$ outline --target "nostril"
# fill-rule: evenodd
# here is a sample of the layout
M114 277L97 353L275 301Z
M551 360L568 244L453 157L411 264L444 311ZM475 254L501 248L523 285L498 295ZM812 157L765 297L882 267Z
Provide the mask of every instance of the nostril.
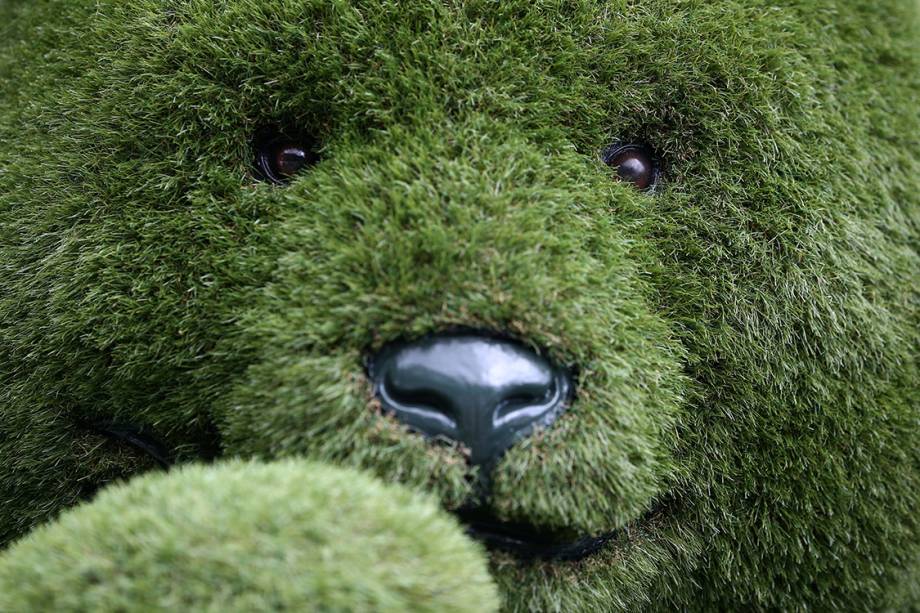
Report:
M507 404L510 405L537 402L541 402L552 396L555 392L555 379L550 372L547 376L538 382L525 383L512 388L503 400L503 405Z
M416 407L420 410L428 410L440 413L445 417L454 421L454 409L451 398L445 391L446 386L437 384L436 378L430 377L425 372L414 372L392 368L387 370L379 388L379 394L401 405L409 407Z
M433 390L393 390L391 387L389 396L403 404L429 408L443 413L450 416L451 411L448 399L442 395Z
M530 389L517 391L503 399L497 407L496 412L496 417L502 417L513 413L522 408L535 405L542 404L552 399L556 392L556 386L554 380L547 385L538 387L534 386Z
M428 337L415 342L389 345L369 361L368 370L382 407L412 428L432 437L447 437L465 444L471 451L471 461L475 464L493 463L508 447L538 426L547 426L564 410L573 386L569 373L520 343L484 335L455 333Z
M543 387L539 393L535 391L529 394L521 394L509 397L498 406L493 420L496 427L506 429L517 432L528 431L536 426L549 426L564 408L571 390L571 382L567 373L559 372L547 386Z
M458 440L458 426L453 410L450 397L438 383L437 377L421 368L395 360L395 356L383 354L377 357L369 363L369 372L374 384L374 393L380 399L382 407L385 411L392 414L412 429L430 437Z

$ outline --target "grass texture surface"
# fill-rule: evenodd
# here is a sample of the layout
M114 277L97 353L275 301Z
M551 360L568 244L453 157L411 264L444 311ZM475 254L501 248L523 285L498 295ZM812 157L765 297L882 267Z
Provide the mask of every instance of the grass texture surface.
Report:
M190 465L167 475L154 473L108 489L94 501L67 512L56 523L40 528L0 556L0 611L388 611L467 612L498 610L498 594L489 576L484 551L464 536L458 524L430 499L397 486L387 485L354 471L301 461L269 463L231 461L212 466Z
M573 536L615 533L606 548L585 560L523 563L496 552L489 559L506 610L863 610L917 606L920 571L920 401L918 397L920 190L920 10L913 0L501 0L395 2L387 0L0 0L0 542L11 542L107 484L151 469L156 462L116 432L143 432L176 464L207 458L307 459L363 469L381 479L431 493L449 511L463 506L477 477L461 445L432 444L380 412L366 380L363 358L386 343L460 326L508 333L579 372L575 402L554 425L512 447L495 469L489 511L499 518ZM254 140L266 127L315 142L321 161L285 186L266 185L253 173ZM614 142L645 143L661 158L661 184L647 193L615 180L599 154Z

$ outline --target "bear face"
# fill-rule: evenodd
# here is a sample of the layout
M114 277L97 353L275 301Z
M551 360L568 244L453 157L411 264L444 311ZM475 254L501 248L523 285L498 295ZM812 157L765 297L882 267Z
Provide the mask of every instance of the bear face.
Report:
M918 446L916 389L918 156L916 7L906 3L783 2L376 2L147 0L128 4L90 1L6 3L8 43L0 58L0 165L0 459L0 540L8 541L110 482L161 464L231 456L274 458L297 456L354 467L434 493L492 547L492 571L510 609L873 606L899 598L896 584L917 555ZM375 392L373 359L395 347L448 338L491 340L567 372L572 390L543 425L525 429L483 461L469 436L432 437L408 427ZM637 179L619 156L625 144L654 172Z

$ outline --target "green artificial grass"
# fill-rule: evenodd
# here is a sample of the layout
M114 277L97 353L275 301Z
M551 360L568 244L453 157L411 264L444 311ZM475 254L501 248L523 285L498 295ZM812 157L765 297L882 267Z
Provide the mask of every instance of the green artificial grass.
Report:
M216 457L277 459L295 456L357 468L435 495L447 510L462 507L478 478L460 445L433 444L380 413L367 384L362 358L388 342L461 326L509 333L579 372L576 401L553 426L513 446L495 470L489 509L503 518L574 536L617 531L607 546L586 560L524 563L494 552L490 565L506 610L871 610L917 606L920 567L920 458L918 373L920 260L920 8L911 0L692 0L395 2L382 0L0 0L0 543L11 542L106 485L156 464L112 429L143 429L175 464ZM316 139L322 160L284 187L260 183L253 169L253 140L266 126ZM599 152L615 141L647 143L662 159L662 183L648 194L614 181Z
M268 464L232 461L215 466L189 466L168 475L152 474L106 490L96 500L66 513L58 522L40 528L0 556L0 611L411 611L497 611L498 595L490 578L483 552L463 535L456 521L438 508L434 501L402 488L381 483L357 472L296 460Z

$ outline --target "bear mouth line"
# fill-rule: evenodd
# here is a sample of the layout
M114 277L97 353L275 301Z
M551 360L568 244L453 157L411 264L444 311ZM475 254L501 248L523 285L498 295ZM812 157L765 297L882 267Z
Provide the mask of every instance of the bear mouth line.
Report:
M465 528L467 535L483 544L488 550L508 553L523 561L578 561L594 555L612 540L629 532L641 524L645 524L662 514L662 504L652 506L645 514L619 528L594 535L578 535L569 530L546 529L527 523L501 520L485 508L477 506L465 506L453 512ZM118 440L149 456L164 470L169 470L174 464L165 449L146 428L121 424L81 422L78 425L102 435Z
M636 525L652 519L661 513L661 509L655 505L647 513L622 527L595 535L575 535L570 531L546 529L526 523L505 521L498 518L487 510L480 508L463 508L454 512L470 537L482 543L489 551L498 551L510 554L523 561L578 561L596 554L610 541L622 535L627 535Z

